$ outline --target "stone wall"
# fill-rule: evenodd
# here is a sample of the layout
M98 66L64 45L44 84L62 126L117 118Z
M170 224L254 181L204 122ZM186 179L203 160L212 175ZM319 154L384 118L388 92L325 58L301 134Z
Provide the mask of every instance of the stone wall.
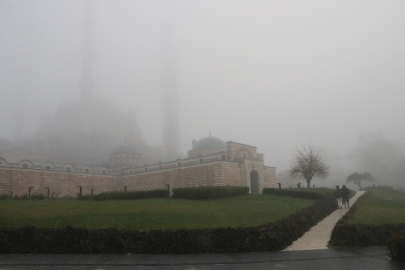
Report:
M276 174L276 168L273 167L265 166L263 172L263 180L264 178L263 184L263 188L275 188L277 187Z
M154 189L171 188L202 186L209 186L229 185L233 186L240 185L240 169L236 163L220 161L213 162L206 163L189 166L184 166L158 171L146 172L123 176L123 182L125 186L128 186L128 190L139 190Z
M245 158L252 159L257 159L257 147L252 146L234 142L227 142L227 152L228 160L231 161L237 159L241 159ZM244 154L245 152L246 156Z
M75 173L60 171L50 171L30 169L25 169L9 167L0 167L0 194L24 195L29 193L29 188L32 187L31 194L47 194L49 189L50 196L59 197L70 196L75 197L80 190L78 186L82 186L82 194L90 194L92 189L94 189L94 195L103 191L111 191L119 189L120 185L120 181L119 177L112 175L85 173Z
M256 193L265 188L276 187L276 168L264 166L263 161L263 155L256 152L256 147L234 142L227 142L227 152L222 151L204 156L169 162L128 168L117 171L110 171L105 167L92 168L91 166L75 167L67 163L64 167L57 166L50 162L38 165L28 160L23 160L18 163L9 163L4 159L0 157L0 194L24 195L28 193L31 186L31 194L47 194L49 189L49 194L60 197L70 196L75 197L79 191L79 185L82 189L82 194L97 194L101 192L121 190L144 190L202 186L220 186L224 185L235 186L247 186L252 189L252 182Z
M24 195L29 193L29 188L32 187L31 194L42 194L47 195L48 187L50 196L64 197L69 196L75 197L79 192L79 186L82 186L82 194L90 194L93 188L93 195L106 191L124 190L126 186L128 190L141 190L160 189L199 186L205 186L209 185L214 186L224 185L237 186L243 185L247 181L242 181L245 172L244 168L233 162L221 161L215 161L204 163L159 170L135 172L133 174L123 175L106 174L90 172L90 173L59 171L51 171L31 168L25 169L20 167L6 166L0 166L0 194Z

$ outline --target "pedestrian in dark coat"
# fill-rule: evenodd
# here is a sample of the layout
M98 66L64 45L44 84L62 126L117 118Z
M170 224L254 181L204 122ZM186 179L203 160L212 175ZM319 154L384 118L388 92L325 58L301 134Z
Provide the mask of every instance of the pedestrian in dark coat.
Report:
M342 208L342 197L341 190L338 185L337 185L334 193L337 200L338 206L341 210Z
M344 185L343 185L341 190L342 202L346 209L346 205L348 209L349 207L350 209L349 200L349 196L350 190Z

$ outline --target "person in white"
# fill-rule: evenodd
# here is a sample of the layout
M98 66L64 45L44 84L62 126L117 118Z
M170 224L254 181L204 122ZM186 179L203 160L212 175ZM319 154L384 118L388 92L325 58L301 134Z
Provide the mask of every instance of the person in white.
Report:
M338 206L341 210L342 208L342 195L341 190L338 185L337 185L334 193L337 200Z

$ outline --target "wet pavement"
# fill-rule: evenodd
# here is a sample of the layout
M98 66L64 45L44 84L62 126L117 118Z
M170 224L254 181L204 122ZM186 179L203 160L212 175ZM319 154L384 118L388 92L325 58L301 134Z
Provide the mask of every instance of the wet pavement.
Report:
M128 255L12 255L0 254L0 270L37 270L41 269L72 270L100 270L133 269L151 270L156 269L182 270L213 269L217 270L234 269L253 269L257 270L280 269L324 269L333 270L337 269L354 270L388 270L405 269L405 264L388 260L384 247L367 247L363 248L351 248L329 249L250 253L220 254L198 254L176 255L138 255L134 254Z

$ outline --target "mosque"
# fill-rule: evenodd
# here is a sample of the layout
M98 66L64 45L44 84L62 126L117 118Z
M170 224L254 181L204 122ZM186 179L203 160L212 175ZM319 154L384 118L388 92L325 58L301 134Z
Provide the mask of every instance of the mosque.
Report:
M133 146L123 145L113 150L106 159L102 160L98 166L76 166L72 164L56 165L52 162L36 163L26 159L16 163L8 162L5 158L0 158L0 194L18 195L27 194L43 194L47 196L56 198L67 197L75 197L77 193L88 194L97 194L101 192L112 191L164 189L169 189L183 187L206 186L247 186L253 194L261 193L262 189L276 187L276 168L264 165L263 154L257 153L257 147L230 141L226 142L216 137L209 136L196 141L192 140L192 148L188 152L187 158L149 165L142 165L142 156Z
M162 88L165 89L163 148L147 145L141 134L134 113L125 114L109 100L105 100L93 95L94 89L93 67L94 49L93 31L94 26L92 2L86 2L83 47L83 65L81 83L81 98L61 105L56 113L43 118L31 141L22 146L14 146L10 141L0 138L0 190L0 194L18 195L27 194L44 194L50 197L75 197L78 193L93 194L108 191L167 189L198 186L246 186L250 188L250 193L259 194L263 188L276 187L276 168L264 165L263 155L256 152L257 147L231 141L225 142L218 138L210 136L193 141L185 159L179 152L179 125L177 99L177 88L171 46L164 55L172 61L163 60ZM22 121L14 121L18 126Z

